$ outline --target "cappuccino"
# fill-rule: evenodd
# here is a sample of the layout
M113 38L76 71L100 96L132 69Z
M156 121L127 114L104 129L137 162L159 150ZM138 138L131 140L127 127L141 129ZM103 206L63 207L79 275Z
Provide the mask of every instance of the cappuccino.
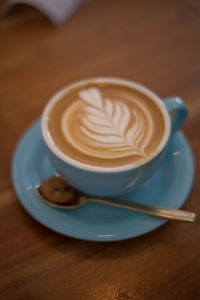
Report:
M163 138L165 130L165 124L163 114L158 104L145 94L138 90L132 87L115 83L106 83L88 82L67 90L54 105L51 109L48 115L48 131L54 143L59 150L67 156L74 160L84 164L93 166L110 167L121 166L129 164L139 165L152 157L157 150Z

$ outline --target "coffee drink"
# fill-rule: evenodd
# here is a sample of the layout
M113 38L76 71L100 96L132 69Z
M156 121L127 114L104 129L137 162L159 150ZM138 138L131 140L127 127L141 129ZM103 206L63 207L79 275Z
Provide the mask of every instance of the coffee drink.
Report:
M72 159L87 165L106 167L113 167L126 165L128 164L139 165L153 156L157 150L163 138L165 130L165 124L163 114L158 104L147 95L132 87L115 83L108 83L89 82L69 89L52 107L48 116L48 128L50 136L59 150Z

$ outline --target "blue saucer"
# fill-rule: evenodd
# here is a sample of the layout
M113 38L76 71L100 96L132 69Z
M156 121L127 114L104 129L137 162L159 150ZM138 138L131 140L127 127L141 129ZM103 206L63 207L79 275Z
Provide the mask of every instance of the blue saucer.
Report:
M89 203L84 206L72 211L62 211L51 207L41 201L35 194L35 186L41 183L44 179L53 175L55 171L48 158L42 138L40 130L40 122L36 121L28 130L22 138L17 147L14 157L12 167L12 176L15 189L21 203L26 210L38 221L47 227L55 231L64 235L76 238L93 241L117 241L142 235L157 228L166 222L166 220L134 212L95 203ZM171 141L168 150L164 159L158 170L148 181L135 191L119 197L119 199L125 199L129 201L142 202L174 208L180 208L185 201L190 191L192 185L194 174L194 167L192 155L188 144L182 133L178 132Z

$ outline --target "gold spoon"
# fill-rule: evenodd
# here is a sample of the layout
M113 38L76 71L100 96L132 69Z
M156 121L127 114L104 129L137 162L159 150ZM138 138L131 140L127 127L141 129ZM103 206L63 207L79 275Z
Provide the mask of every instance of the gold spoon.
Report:
M196 215L195 213L185 211L181 210L146 204L127 201L123 200L93 197L81 194L76 191L65 182L58 176L56 175L46 180L40 185L36 187L36 193L42 201L51 206L63 210L70 210L75 209L83 205L88 202L96 202L105 204L146 214L154 216L163 218L183 221L188 222L194 222ZM52 195L57 196L53 198ZM62 199L66 198L66 200Z

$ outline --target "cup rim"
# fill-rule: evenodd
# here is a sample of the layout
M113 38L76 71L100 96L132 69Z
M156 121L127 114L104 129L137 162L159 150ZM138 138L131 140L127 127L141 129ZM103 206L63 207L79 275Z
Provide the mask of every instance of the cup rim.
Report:
M76 168L89 171L103 173L113 173L126 171L136 169L141 167L153 160L157 156L160 154L165 147L169 139L171 130L171 122L169 114L164 104L159 96L148 88L137 82L125 79L118 78L112 77L95 77L81 80L74 82L66 86L53 95L48 102L45 107L42 114L41 119L41 129L42 135L46 145L53 154L63 161ZM163 117L165 125L165 130L164 135L159 145L157 150L149 158L145 160L139 165L135 165L132 163L120 166L108 167L101 167L92 165L88 165L81 162L75 160L71 158L62 152L55 144L52 139L48 129L48 115L51 110L56 103L71 89L88 83L88 82L99 83L107 83L120 84L128 87L133 88L141 92L150 98L159 107Z

